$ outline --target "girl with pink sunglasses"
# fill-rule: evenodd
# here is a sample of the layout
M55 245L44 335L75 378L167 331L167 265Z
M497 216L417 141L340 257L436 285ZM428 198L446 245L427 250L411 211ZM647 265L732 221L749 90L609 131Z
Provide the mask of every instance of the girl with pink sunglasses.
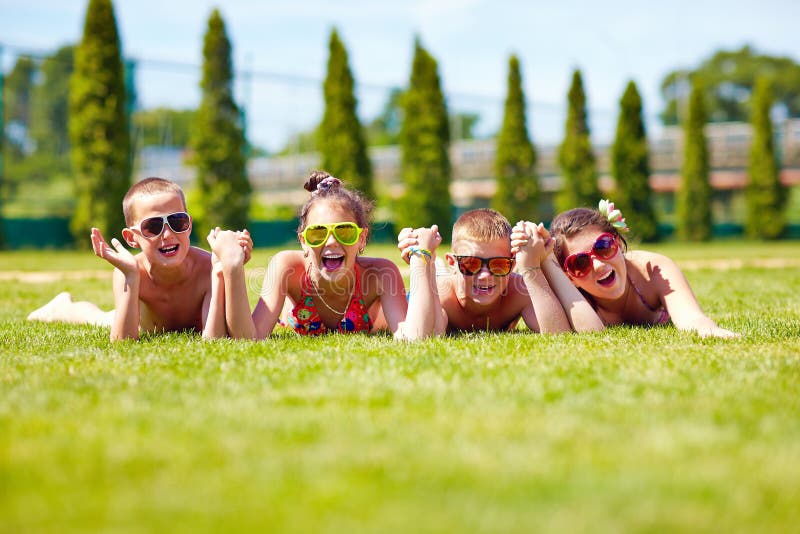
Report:
M664 255L645 251L627 251L627 243L621 233L629 231L621 214L608 200L601 200L598 209L576 208L559 214L550 225L550 233L554 241L553 247L554 259L574 285L592 306L604 325L632 324L637 325L654 325L672 322L678 329L694 331L704 337L739 337L739 334L720 327L702 311L684 275L674 261Z

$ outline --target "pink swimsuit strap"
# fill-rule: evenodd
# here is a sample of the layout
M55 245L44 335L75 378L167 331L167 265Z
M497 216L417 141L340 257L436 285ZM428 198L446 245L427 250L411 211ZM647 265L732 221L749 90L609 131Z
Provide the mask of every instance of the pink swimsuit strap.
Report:
M656 324L662 324L670 321L670 316L668 310L663 305L658 307L653 307L648 303L643 295L637 287L633 282L629 274L627 274L627 278L628 282L632 287L642 303L646 308L653 312L659 312L659 316L655 323Z

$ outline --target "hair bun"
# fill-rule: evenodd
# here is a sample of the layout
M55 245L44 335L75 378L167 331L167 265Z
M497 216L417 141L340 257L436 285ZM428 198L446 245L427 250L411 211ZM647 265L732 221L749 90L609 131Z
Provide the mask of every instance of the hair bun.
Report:
M337 178L324 171L313 171L304 185L304 188L313 194L318 193L321 191L326 191L341 186L342 182Z
M320 170L315 170L317 171L312 171L305 183L304 188L308 191L312 193L316 191L319 184L324 180L331 177L330 173Z

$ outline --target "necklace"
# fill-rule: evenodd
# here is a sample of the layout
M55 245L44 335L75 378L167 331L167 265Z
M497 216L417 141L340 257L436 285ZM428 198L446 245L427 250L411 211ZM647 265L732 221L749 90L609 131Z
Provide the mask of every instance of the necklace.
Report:
M352 291L346 302L344 309L340 311L335 309L328 304L324 299L319 291L319 289L315 287L315 301L318 296L319 300L328 310L337 315L344 315L344 314L349 306L351 299L352 301L353 293Z

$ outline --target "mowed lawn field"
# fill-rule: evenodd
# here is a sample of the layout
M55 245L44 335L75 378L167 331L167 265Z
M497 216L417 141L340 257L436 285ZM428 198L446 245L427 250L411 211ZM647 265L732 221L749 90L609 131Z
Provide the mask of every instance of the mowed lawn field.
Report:
M139 342L109 343L107 329L85 326L26 323L25 316L62 290L111 308L110 268L89 252L0 252L0 532L204 532L215 531L352 532L797 532L800 524L800 242L775 243L717 242L711 244L650 246L679 260L705 311L725 327L743 333L738 340L705 339L669 328L613 328L599 334L543 336L526 332L455 336L412 344L395 343L389 336L329 336L312 340L281 332L265 342L207 341L189 334L150 335ZM255 279L274 251L258 250L248 266ZM367 254L397 257L394 247L369 245Z

